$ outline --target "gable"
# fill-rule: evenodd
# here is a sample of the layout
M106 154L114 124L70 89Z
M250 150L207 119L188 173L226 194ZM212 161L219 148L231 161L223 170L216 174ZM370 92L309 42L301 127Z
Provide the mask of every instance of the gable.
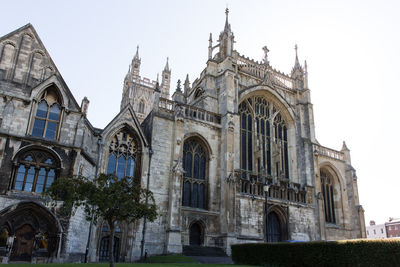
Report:
M27 96L31 96L31 90L55 74L66 89L68 97L71 98L71 107L79 108L79 106L65 83L48 53L32 25L28 24L0 38L0 87L11 89Z
M138 138L142 144L142 147L147 147L148 143L143 132L137 117L131 105L127 105L124 109L121 110L119 114L117 114L111 122L106 126L102 132L102 135L105 141L106 142L119 131L123 128L128 128L134 131Z

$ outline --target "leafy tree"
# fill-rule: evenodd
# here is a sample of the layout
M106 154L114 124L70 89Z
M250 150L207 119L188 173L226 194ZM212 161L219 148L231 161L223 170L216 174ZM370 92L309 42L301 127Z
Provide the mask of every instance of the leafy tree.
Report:
M86 213L86 219L91 221L92 217L95 224L100 217L107 222L110 229L109 256L110 267L114 267L113 248L115 225L116 221L124 221L130 223L142 218L146 218L150 221L154 221L157 215L156 207L152 192L148 190L141 188L139 184L128 177L120 179L114 175L109 175L101 174L96 178L91 180L81 176L73 177L62 177L53 182L53 183L44 194L48 196L52 199L52 204L56 205L58 200L63 200L60 210L61 213L68 214L75 211L78 207L82 206Z

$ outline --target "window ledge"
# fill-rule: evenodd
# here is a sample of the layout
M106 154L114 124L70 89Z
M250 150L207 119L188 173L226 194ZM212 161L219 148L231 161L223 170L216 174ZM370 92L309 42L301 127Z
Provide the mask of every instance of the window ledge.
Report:
M44 196L43 198L42 193L29 192L14 190L10 190L7 195L9 196L21 198L28 199L40 200L45 201Z
M342 226L337 224L329 223L326 222L325 225L326 228L331 228L344 230L346 228Z
M211 211L203 209L197 208L187 207L182 206L181 209L184 211L186 211L200 213L212 215L217 215L221 214L219 212Z

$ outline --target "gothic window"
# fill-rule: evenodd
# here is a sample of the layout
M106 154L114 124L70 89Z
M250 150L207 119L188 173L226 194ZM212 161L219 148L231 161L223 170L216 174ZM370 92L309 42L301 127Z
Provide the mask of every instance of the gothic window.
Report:
M37 107L36 114L34 118L34 122L32 132L32 136L43 137L49 139L56 139L58 128L59 128L61 111L60 98L59 98L55 88L52 86L46 90L41 98Z
M137 170L137 165L139 157L138 144L135 137L126 131L124 130L116 134L113 138L110 144L109 149L109 153L107 169L107 174L114 174L120 179L126 176L131 177L135 177L135 173Z
M334 184L333 177L328 173L322 170L320 171L321 181L321 186L324 204L325 221L329 223L331 223L335 224L336 222L334 196Z
M206 151L200 143L195 140L191 139L184 142L183 153L183 167L185 171L183 182L183 190L182 205L197 208L206 209L206 195L207 173L207 156Z
M239 106L239 110L241 118L241 168L244 172L242 174L242 178L247 178L247 172L252 172L253 168L253 128L252 130L253 118L252 113L249 107L250 102L243 101Z
M280 113L275 107L262 96L256 96L243 100L239 106L240 122L240 147L241 154L240 161L242 173L242 179L249 179L249 175L255 172L271 176L282 178L289 178L288 149L288 137L287 126Z
M145 108L145 104L144 100L141 100L139 103L139 108L138 112L140 113L144 113Z
M50 153L44 151L38 150L32 150L25 153L19 157L18 161L14 170L14 179L13 188L14 190L30 192L41 193L45 191L53 182L56 178L58 173L58 167L55 158L50 155Z
M277 114L274 120L274 130L275 134L276 152L279 156L280 158L277 159L276 164L276 176L279 177L289 178L288 154L288 147L287 128L280 114Z

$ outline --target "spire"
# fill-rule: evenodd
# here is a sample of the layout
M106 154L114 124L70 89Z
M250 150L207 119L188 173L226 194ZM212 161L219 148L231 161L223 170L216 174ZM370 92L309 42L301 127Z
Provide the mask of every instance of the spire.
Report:
M187 73L186 78L184 84L184 93L187 95L189 91L190 87L189 75Z
M234 40L234 36L231 30L231 26L230 26L228 18L229 10L227 7L225 11L226 17L226 18L224 30L220 33L218 42L219 42L220 53L219 55L220 59L224 59L228 56L232 56Z
M167 57L166 65L165 66L164 71L166 72L170 72L171 71L169 67L169 58Z
M224 31L230 31L230 26L228 20L229 11L228 6L225 11L226 16L226 20L225 24Z
M141 59L139 57L139 45L137 45L137 48L136 53L134 57L134 59L139 59L137 60Z
M139 76L140 72L141 59L139 57L139 45L137 45L137 49L135 55L132 60L131 65L129 67L129 73L130 73L135 77Z
M298 54L298 47L296 43L295 46L295 55L296 53L295 62L295 68L301 68L300 63L299 65Z

